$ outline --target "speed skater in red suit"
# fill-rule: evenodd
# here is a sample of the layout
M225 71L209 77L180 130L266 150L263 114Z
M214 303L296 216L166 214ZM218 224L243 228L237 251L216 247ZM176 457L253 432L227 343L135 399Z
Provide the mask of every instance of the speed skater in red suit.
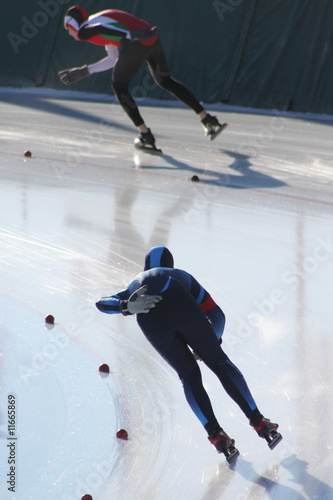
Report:
M161 41L156 28L144 21L126 12L112 9L99 12L90 16L81 6L73 6L66 12L64 24L69 33L75 40L84 41L105 47L108 56L93 64L61 71L59 75L64 85L69 85L93 74L113 68L112 81L112 87L119 102L140 133L138 139L143 146L155 146L155 139L152 133L145 123L134 100L129 91L129 84L144 62L147 62L150 71L156 83L192 109L198 116L210 140L214 139L227 125L218 123L217 118L208 114L200 103L186 87L171 76Z

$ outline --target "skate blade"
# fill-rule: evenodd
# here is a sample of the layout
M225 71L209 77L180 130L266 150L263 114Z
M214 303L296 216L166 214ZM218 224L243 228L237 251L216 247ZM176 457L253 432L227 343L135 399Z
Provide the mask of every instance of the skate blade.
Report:
M225 452L224 453L226 457L226 461L230 464L234 463L237 459L240 454L237 448L232 447L234 448L229 449Z
M211 141L213 141L228 125L229 124L225 123L221 125L220 125L218 129L214 132L208 133L209 139Z
M152 154L162 154L162 150L154 146L143 145L139 139L135 139L134 144L135 148L142 151Z
M269 448L272 450L276 447L283 438L281 434L280 433L276 433L275 435L267 437L269 438L267 439Z
M227 447L223 446L223 441L216 446L216 449L219 454L223 453L226 457L226 461L230 464L234 462L240 454L237 448L235 448L234 444L234 440L231 440L231 444Z

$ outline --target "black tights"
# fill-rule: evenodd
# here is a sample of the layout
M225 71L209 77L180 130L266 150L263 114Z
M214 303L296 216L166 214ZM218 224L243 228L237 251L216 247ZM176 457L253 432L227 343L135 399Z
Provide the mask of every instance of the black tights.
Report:
M134 124L137 127L144 123L137 106L128 88L131 81L143 63L147 61L151 73L156 83L161 87L171 93L178 99L188 106L197 114L203 111L203 107L188 89L182 84L171 77L161 42L159 38L152 46L143 45L139 42L132 42L124 39L119 50L119 57L113 71L112 86L119 102Z

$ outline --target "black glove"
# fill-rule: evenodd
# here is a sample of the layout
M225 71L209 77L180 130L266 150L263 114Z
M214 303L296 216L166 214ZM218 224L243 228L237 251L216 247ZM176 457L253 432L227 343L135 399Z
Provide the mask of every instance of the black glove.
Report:
M74 68L66 70L64 70L58 73L59 76L64 85L69 85L78 81L86 77L90 76L87 65L85 65L79 68Z
M146 27L142 27L137 30L133 31L130 32L130 37L131 41L145 40L149 40L153 38L157 35L157 28L155 27L148 31Z

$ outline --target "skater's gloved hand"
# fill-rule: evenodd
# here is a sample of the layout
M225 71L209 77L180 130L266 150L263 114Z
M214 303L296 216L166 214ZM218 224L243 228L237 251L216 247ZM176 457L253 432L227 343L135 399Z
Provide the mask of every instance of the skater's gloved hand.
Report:
M130 40L132 41L145 40L149 40L153 38L157 35L157 28L155 27L148 31L146 27L142 27L137 30L133 31L130 32Z
M158 295L144 295L148 288L147 286L143 286L140 288L131 295L129 299L122 302L120 307L121 311L124 315L133 314L148 313L151 308L155 307L158 302L163 298Z
M74 68L66 70L64 70L58 73L59 76L61 80L65 85L69 85L74 83L86 77L90 76L89 70L87 65L85 65L79 68Z

